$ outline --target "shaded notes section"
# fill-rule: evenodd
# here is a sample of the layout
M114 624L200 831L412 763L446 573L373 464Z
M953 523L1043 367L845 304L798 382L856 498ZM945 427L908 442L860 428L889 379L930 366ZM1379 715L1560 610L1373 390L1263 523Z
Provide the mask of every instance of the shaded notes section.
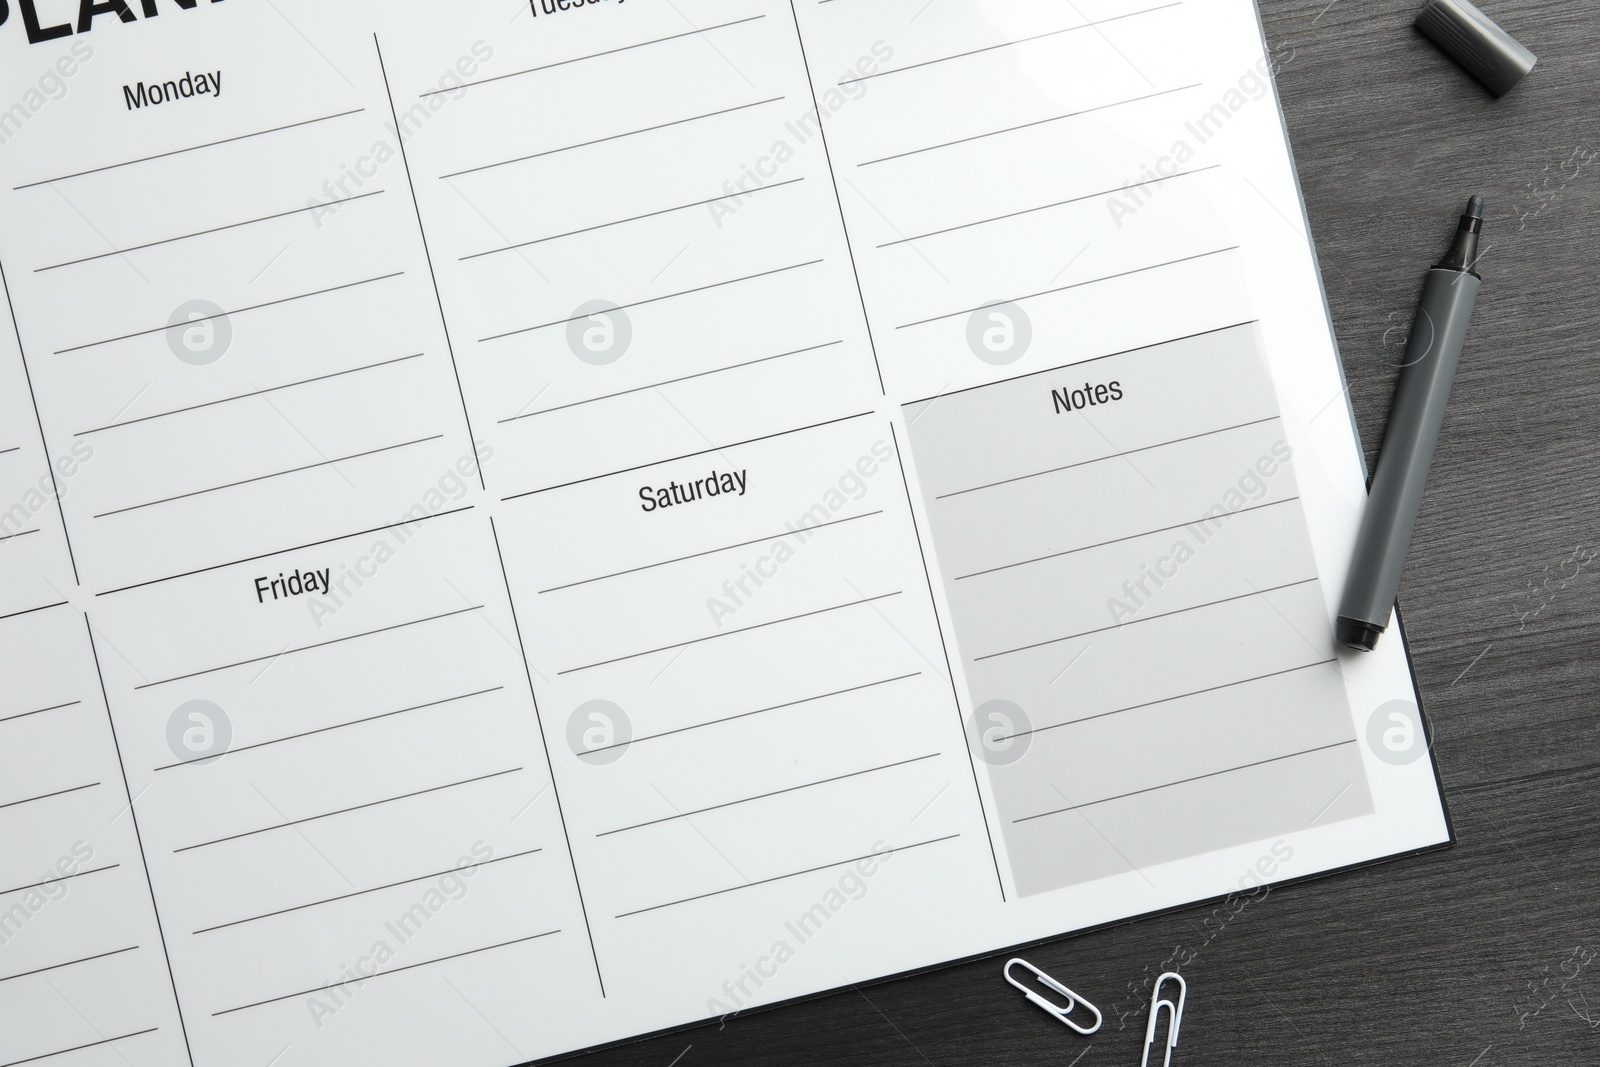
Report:
M1018 891L1036 893L1372 812L1286 442L1254 327L1244 325L910 404L905 411L937 553Z
M781 940L795 948L816 936L854 953L809 953L738 995L740 1005L850 980L846 956L901 970L923 955L911 925L890 920L906 908L991 904L998 898L989 849L889 429L865 415L522 497L501 525L514 594L533 666L602 958L625 957L634 965L607 980L621 994L653 1000L649 975L671 972L690 1002L731 1004L725 983ZM871 857L871 890L865 894L853 865ZM849 882L850 906L835 906L841 877Z
M1243 320L1239 241L1223 217L1231 175L1214 143L1236 96L1243 106L1272 107L1268 83L1253 71L1253 96L1205 79L1205 57L1194 49L1196 4L1169 0L1093 0L1067 5L994 0L945 5L906 0L865 3L794 0L816 86L843 207L888 384L918 396L1002 375L983 363L1033 369ZM1236 90L1218 116L1208 111L1228 89Z
M488 521L467 511L110 595L98 602L93 615L115 716L197 1062L271 1062L288 1045L282 1065L361 1062L507 1062L506 1039L527 1050L592 1044L594 1019L544 1010L565 996L600 1002L600 979ZM485 1028L480 1017L507 996L520 1005Z
M134 1067L172 1067L189 1062L163 945L117 751L97 677L93 651L82 615L65 606L0 621L0 791L0 1010L0 1063L119 1063Z

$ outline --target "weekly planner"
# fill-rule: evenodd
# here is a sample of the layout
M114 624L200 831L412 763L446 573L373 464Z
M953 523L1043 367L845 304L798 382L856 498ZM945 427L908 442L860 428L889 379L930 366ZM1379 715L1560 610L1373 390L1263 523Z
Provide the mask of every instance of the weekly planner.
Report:
M1250 0L404 0L0 0L0 1066L299 1067L371 1062L502 1067L651 1033L1446 842L1451 837L1423 737L1413 683L1400 639L1361 657L1336 650L1331 624L1364 495L1363 469L1274 85L1293 43L1265 41Z

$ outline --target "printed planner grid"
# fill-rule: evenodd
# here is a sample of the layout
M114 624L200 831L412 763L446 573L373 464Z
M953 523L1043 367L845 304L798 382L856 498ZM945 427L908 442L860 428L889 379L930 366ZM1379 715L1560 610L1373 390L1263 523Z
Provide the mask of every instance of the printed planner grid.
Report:
M292 3L0 15L1 89L21 104L0 118L0 264L9 314L0 349L0 867L0 1064L522 1063L1227 893L1268 850L1291 878L1442 842L1447 836L1430 765L1382 763L1362 742L1370 709L1414 696L1398 642L1359 665L1332 652L1325 520L1359 484L1347 427L1307 426L1333 365L1304 246L1242 182L1276 195L1292 178L1254 12L1244 0L1097 0L1071 12L1016 0L631 4L462 3L441 20L390 5ZM1286 336L1329 361L1286 360Z

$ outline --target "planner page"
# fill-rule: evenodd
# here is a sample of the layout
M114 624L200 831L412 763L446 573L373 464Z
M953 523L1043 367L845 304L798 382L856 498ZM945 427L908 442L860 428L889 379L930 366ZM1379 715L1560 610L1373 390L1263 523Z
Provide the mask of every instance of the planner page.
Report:
M0 1064L311 1067L349 1063L514 1065L1448 842L1450 835L1398 626L1372 654L1339 652L1331 625L1364 496L1362 468L1272 79L1290 52L1266 47L1250 0L676 0L399 1L16 0L0 10L0 919Z

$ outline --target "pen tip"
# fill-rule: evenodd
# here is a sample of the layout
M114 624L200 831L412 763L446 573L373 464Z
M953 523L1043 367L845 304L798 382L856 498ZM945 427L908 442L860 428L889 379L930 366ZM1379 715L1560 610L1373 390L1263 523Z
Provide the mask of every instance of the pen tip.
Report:
M1485 201L1483 195L1474 195L1470 197L1465 214L1468 217L1473 218L1482 219Z

